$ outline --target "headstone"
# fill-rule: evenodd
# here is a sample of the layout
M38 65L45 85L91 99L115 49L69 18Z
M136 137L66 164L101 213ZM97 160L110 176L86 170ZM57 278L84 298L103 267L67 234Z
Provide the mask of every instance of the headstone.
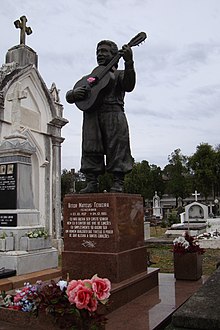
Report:
M185 223L206 223L208 218L208 209L207 205L205 205L196 201L194 202L189 204L185 206Z
M150 222L146 221L144 221L144 240L146 240L150 238Z
M118 307L123 304L152 288L158 285L158 273L159 269L147 270L147 251L144 243L143 198L139 195L119 193L94 193L92 194L74 194L66 195L64 199L64 251L62 254L62 268L63 278L67 277L77 279L89 278L95 274L101 277L107 277L112 283L112 293L114 305Z
M196 236L202 234L206 232L208 216L208 206L204 204L198 202L198 197L200 194L196 191L191 195L195 196L195 201L185 206L185 212L181 213L180 216L181 223L178 223L171 226L166 232L166 236L179 236L186 231L189 231L192 236Z
M72 278L92 276L96 273L109 278L114 282L119 282L139 273L146 271L146 249L144 245L143 212L142 197L138 195L120 194L87 194L83 195L67 195L64 200L64 249L62 261L62 265L64 276L68 272Z

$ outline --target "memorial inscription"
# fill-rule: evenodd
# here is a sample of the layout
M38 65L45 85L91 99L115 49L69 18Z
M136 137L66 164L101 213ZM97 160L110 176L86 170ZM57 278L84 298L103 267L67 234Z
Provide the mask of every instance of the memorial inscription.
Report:
M16 227L17 225L17 214L8 214L4 213L3 215L1 212L0 217L0 227Z
M144 244L143 200L141 195L109 193L95 193L91 194L70 194L65 196L64 201L64 250L62 260L62 268L63 274L69 273L71 277L78 278L84 277L85 278L91 274L97 273L109 278L116 283L142 272L146 271L146 248Z
M17 168L16 164L1 164L0 167L0 209L16 209L17 205L17 172L16 168Z
M110 203L104 203L94 202L92 203L67 203L67 209L69 210L66 224L65 235L71 238L84 238L81 245L85 247L92 248L96 245L95 241L91 241L91 239L109 239L114 232L112 228L112 224L109 218L108 211L109 206L110 208Z

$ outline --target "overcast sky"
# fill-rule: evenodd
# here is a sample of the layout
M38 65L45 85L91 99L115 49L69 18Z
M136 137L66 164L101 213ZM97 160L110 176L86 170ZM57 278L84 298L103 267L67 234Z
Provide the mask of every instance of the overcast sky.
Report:
M73 105L69 105L65 100L65 94L84 74L89 74L96 65L95 51L97 42L103 39L109 39L116 42L119 48L140 31L146 31L148 38L144 44L133 49L138 84L132 94L127 92L125 110L129 124L132 155L136 161L145 160L162 168L168 163L168 157L175 149L180 148L183 154L189 156L193 154L200 143L209 143L214 147L220 143L220 0L76 0L1 0L0 15L0 56L1 64L5 63L5 55L8 49L19 43L19 32L12 23L25 14L28 20L27 25L32 27L33 34L26 38L26 44L37 52L39 59L38 69L49 89L54 81L60 91L61 101L64 107L64 117L70 121L62 130L62 136L66 138L62 148L62 168L80 169L82 112ZM119 66L123 69L123 59Z

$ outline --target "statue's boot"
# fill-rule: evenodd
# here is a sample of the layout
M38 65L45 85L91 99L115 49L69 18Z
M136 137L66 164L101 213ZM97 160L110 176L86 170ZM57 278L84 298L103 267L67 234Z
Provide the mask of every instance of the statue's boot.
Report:
M113 184L110 190L110 192L121 193L125 190L123 188L124 184L124 174L122 173L113 173Z
M93 193L97 193L98 191L98 176L94 174L86 174L86 176L87 186L79 191L80 194Z

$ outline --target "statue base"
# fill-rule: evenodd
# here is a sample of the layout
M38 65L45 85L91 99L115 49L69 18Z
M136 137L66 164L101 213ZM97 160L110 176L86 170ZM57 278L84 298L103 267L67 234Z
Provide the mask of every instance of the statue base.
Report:
M96 274L100 277L108 278L112 283L112 298L114 301L113 307L116 308L145 292L158 285L158 275L159 269L147 270L147 250L144 244L144 223L143 198L139 195L119 193L96 193L94 194L76 194L66 195L64 199L64 250L62 254L62 272L63 278L69 277L71 279L83 279L90 278Z
M137 274L144 272L147 268L147 252L144 243L143 198L139 195L108 193L99 194L67 195L64 200L64 238L63 267L63 272L68 272L71 278L87 278L97 273L101 277L107 277L113 282L119 282Z

